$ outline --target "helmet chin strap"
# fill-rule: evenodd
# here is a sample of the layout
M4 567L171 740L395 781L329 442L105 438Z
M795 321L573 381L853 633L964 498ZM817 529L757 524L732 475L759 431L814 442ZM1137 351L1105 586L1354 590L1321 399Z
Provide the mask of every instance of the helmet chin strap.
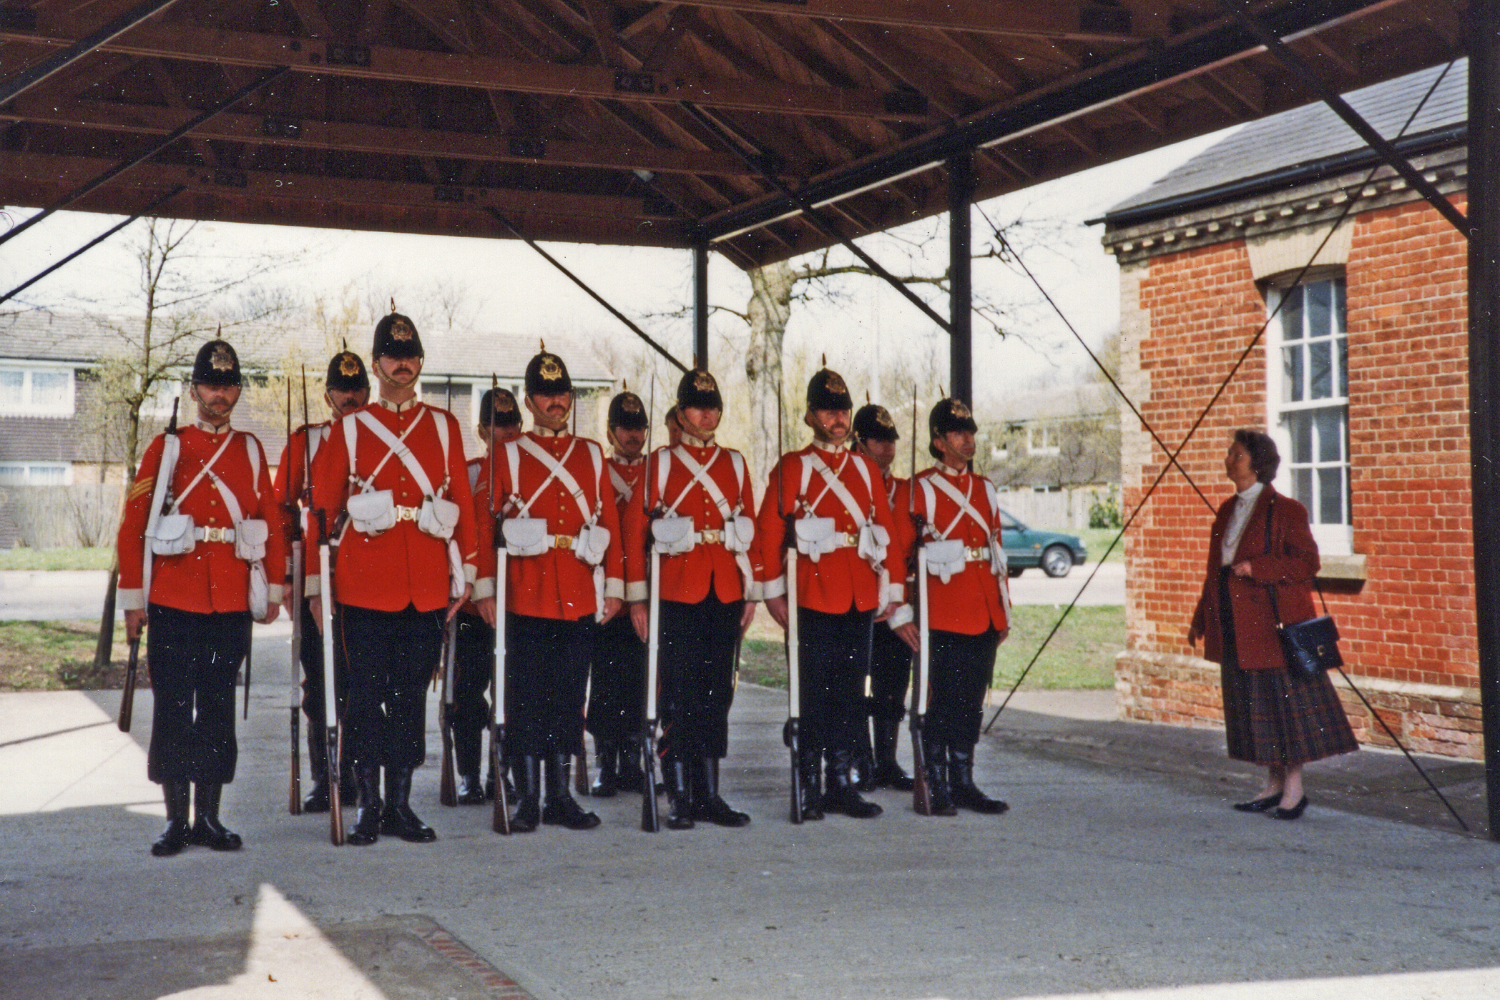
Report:
M555 433L565 430L568 426L568 420L575 402L572 394L570 392L568 408L556 421L549 415L537 408L534 404L530 395L525 396L525 404L528 410L532 413L535 423Z
M412 383L404 384L397 381L386 373L380 363L380 357L376 357L371 364L378 378L385 384L397 389L405 389L413 386L420 377L424 359L416 357L417 365L417 371Z

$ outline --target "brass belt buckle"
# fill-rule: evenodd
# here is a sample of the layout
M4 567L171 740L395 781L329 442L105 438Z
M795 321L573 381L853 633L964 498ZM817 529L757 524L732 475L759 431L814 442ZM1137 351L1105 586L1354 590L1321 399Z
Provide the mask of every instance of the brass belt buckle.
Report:
M397 515L396 522L405 521L417 521L418 508L406 506L396 506Z
M844 541L848 547L857 547L859 541L859 537L857 533L846 533L844 536Z
M723 534L722 530L716 529L706 529L700 533L701 541L707 544L722 544L723 538Z
M557 536L554 540L554 547L558 549L568 550L573 548L575 541L574 536Z

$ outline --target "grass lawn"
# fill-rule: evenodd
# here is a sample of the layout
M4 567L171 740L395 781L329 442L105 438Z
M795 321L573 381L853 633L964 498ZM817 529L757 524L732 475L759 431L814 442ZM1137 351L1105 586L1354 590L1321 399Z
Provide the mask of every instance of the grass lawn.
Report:
M123 624L117 624L111 665L103 671L96 671L92 664L99 626L97 621L0 621L0 691L30 691L118 689L123 687L128 653ZM143 652L138 681L143 687L147 684L143 643Z
M18 547L7 550L0 550L0 571L110 570L114 553L113 547L83 548L34 549Z
M1024 689L1110 688L1114 685L1113 667L1115 655L1125 647L1124 608L1116 606L1074 608L1025 680ZM1008 689L1032 658L1062 612L1049 606L1018 606L1013 609L1013 627L1010 637L1001 647L996 663L995 686ZM783 645L778 641L760 638L747 638L742 645L740 675L743 681L785 690L787 683L787 671Z
M1119 533L1119 529L1100 529L1087 528L1083 529L1047 529L1051 530L1060 530L1078 536L1084 543L1088 553L1088 562L1097 562ZM1111 553L1106 561L1111 562L1123 562L1125 540L1122 538Z

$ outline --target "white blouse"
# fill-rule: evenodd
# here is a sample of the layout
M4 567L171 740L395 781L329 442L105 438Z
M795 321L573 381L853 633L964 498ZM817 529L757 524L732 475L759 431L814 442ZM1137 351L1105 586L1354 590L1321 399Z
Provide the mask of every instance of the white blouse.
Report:
M1237 549L1252 513L1255 503L1265 484L1258 481L1237 494L1237 502L1222 540L1222 565L1228 566L1234 563Z

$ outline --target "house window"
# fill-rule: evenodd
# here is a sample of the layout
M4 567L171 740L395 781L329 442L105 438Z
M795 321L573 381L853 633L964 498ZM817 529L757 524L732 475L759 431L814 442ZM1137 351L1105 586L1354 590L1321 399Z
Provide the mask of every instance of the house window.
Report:
M1268 424L1283 456L1275 487L1306 506L1320 550L1332 554L1349 554L1352 550L1349 486L1347 352L1345 285L1343 277L1328 277L1273 291L1270 304L1282 306L1268 342Z
M1047 424L1030 424L1027 428L1027 452L1033 456L1055 456L1060 454L1058 427Z
M6 366L0 368L0 414L35 417L71 417L74 413L74 374L72 368L41 368Z
M40 486L69 485L72 481L72 468L70 463L27 463L8 462L0 464L0 486Z
M152 389L152 394L142 403L142 415L164 418L171 416L174 402L178 400L181 392L181 382L173 378L165 378L156 382ZM191 419L185 411L179 410L179 421Z

